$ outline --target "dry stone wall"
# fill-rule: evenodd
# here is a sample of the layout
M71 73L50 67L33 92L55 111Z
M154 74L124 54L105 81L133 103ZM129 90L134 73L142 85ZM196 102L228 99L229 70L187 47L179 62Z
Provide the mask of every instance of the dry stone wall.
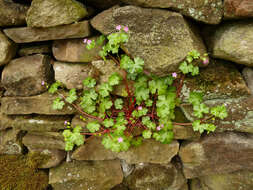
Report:
M6 155L23 155L35 152L47 157L47 161L37 167L45 171L48 178L48 189L59 190L198 190L253 190L253 0L200 0L196 1L180 0L78 0L0 0L0 56L1 78L0 93L1 97L0 126L0 158ZM134 147L125 152L115 153L104 148L99 137L92 138L69 154L64 151L65 143L62 134L65 121L81 126L87 132L86 123L81 120L77 112L69 105L60 111L51 109L55 95L49 94L44 83L50 84L57 80L61 81L68 89L75 88L82 91L82 80L88 76L96 77L101 81L107 81L110 74L118 69L108 60L104 61L99 59L100 46L90 51L86 49L82 38L97 39L100 34L107 35L115 31L117 25L129 26L130 39L122 48L132 56L141 57L145 62L145 70L163 76L176 70L189 51L197 50L201 53L208 53L210 60L209 65L202 69L197 77L186 77L182 87L181 98L183 102L187 100L190 91L195 90L204 92L204 100L207 105L225 104L229 116L224 120L216 122L218 128L214 133L201 135L188 126L174 125L174 141L170 144L162 144L153 140L145 140L140 147ZM192 107L184 103L176 112L176 122L193 121ZM123 88L119 85L114 93L120 96L124 96ZM0 181L7 177L7 174L0 171ZM35 185L31 185L29 190L41 190ZM0 189L10 189L0 183ZM18 180L9 184L22 183ZM19 172L14 166L11 170ZM16 190L27 190L13 187Z

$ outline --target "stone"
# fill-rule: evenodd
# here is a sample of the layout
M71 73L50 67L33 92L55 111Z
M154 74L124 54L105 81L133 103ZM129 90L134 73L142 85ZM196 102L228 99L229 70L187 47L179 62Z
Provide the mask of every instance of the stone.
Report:
M53 100L59 96L52 94L50 94L47 92L40 95L33 96L27 97L3 97L1 101L1 109L2 113L4 113L8 115L27 114L31 114L36 113L36 114L55 115L70 115L75 113L76 112L72 107L68 105L63 108L63 110L55 110L52 108Z
M91 64L69 63L63 62L54 62L53 66L55 73L55 80L57 80L64 84L68 89L76 88L77 89L83 89L83 85L82 81L87 77L95 77L96 73L96 71L92 66Z
M25 27L13 28L5 29L4 32L7 36L15 42L18 43L25 43L43 41L55 40L60 39L77 38L81 38L89 36L91 32L90 26L88 21L82 21L72 24L66 25L47 28L37 28Z
M7 129L8 128L12 128L12 121L10 117L6 115L1 112L0 113L0 131L3 130Z
M31 148L30 147L29 152L34 153L39 153L39 154L47 156L46 162L43 162L40 166L39 164L38 168L50 168L58 166L64 159L66 155L66 152L61 150L53 149L35 149Z
M222 120L221 119L217 119L214 121L210 121L210 123L214 123L217 127L215 131L215 132L234 131L250 133L253 133L253 124L252 126L253 118L253 98L251 95L250 97L233 99L218 99L208 100L204 102L208 107L214 107L220 105L225 105L226 109L227 109L228 117ZM181 108L184 113L189 120L192 121L196 120L197 118L193 116L193 113L192 106L188 105L182 105Z
M64 190L85 189L98 189L109 190L115 186L121 183L123 179L123 175L121 169L119 160L111 160L107 161L94 161L90 162L86 161L74 161L66 163L66 162L62 163L60 166L50 169L49 178L49 184L51 184L54 190L59 190L66 189Z
M242 18L253 17L253 2L250 0L224 0L224 18L227 19Z
M202 92L204 95L204 100L220 99L231 98L238 98L248 96L251 94L242 76L236 67L231 63L226 61L210 59L210 64L204 68L200 68L199 75L193 77L189 76L185 78L180 95L181 99L185 102L187 102L189 97L189 93L195 91Z
M24 116L10 115L8 116L4 114L0 114L0 118L1 118L0 122L0 126L7 127L11 127L17 130L29 131L46 132L56 132L60 130L65 129L66 126L64 124L65 121L70 121L72 117L68 116L64 116L44 115L34 115L36 116L30 115Z
M42 85L42 82L49 84L54 80L54 77L52 65L50 64L51 58L45 55L38 54L36 55L28 56L15 59L11 61L8 65L4 67L2 74L2 85L6 88L5 96L28 96L37 95L47 91L46 85Z
M147 1L143 0L120 0L126 3L144 7L161 8L170 8L178 11L182 14L186 16L190 17L198 21L201 21L208 24L218 24L221 22L223 14L223 4L222 0L200 0L196 1L180 0L174 0L170 1L164 0L151 0Z
M1 31L0 29L0 66L6 64L15 56L16 52L17 46L6 37Z
M135 164L129 164L124 160L120 160L122 170L124 177L125 178L131 174L134 170L135 168Z
M29 7L26 5L15 3L11 0L1 0L0 3L0 27L13 26L25 25L26 23L25 19L26 13Z
M198 178L194 178L194 179L189 180L189 185L191 190L203 190L199 179Z
M252 170L253 166L253 134L244 134L229 132L224 133L210 134L202 138L198 141L192 142L184 142L180 147L179 155L183 164L183 170L185 178L194 178L202 176L207 176L219 174L223 174L236 171L243 170Z
M22 154L23 147L21 141L21 137L22 135L20 130L6 129L8 130L1 131L0 140L0 154Z
M90 50L87 49L85 43L84 45L83 39L69 39L67 40L60 40L54 41L52 51L53 49L53 54L56 60L64 62L82 62L87 63L100 59L99 52L102 48L102 46L96 45L96 47ZM90 40L97 40L98 37L96 35L95 37L90 37L86 39Z
M29 44L25 44L21 45L20 50L19 48L18 55L21 56L27 56L35 54L51 54L51 43L45 42L47 43L41 43Z
M143 140L141 146L137 147L133 147L129 148L129 150L125 152L121 152L117 153L117 157L121 159L124 159L127 163L132 164L145 163L164 164L168 164L174 156L178 153L179 147L179 143L175 140L170 143L172 144L163 144L159 142L152 139L148 140Z
M202 54L206 52L205 47L194 26L186 21L181 14L164 10L143 8L132 6L127 6L123 7L114 7L99 14L91 20L91 25L100 32L106 35L116 31L115 27L118 25L128 26L130 35L128 43L122 45L123 50L133 57L141 57L145 62L144 68L148 71L154 74L163 76L168 74L177 70L180 63L186 56L189 51L196 50Z
M129 189L134 190L145 190L149 189L152 190L169 189L178 190L182 190L181 188L186 185L186 180L183 175L181 170L177 168L172 164L163 165L153 164L138 164L135 169L133 173L126 178L126 182L128 186Z
M124 184L120 184L111 189L112 190L128 190L128 189Z
M249 87L250 90L252 95L253 95L253 69L248 67L245 67L242 72L242 74L246 82L248 87Z
M74 151L72 155L72 159L79 160L111 160L116 159L116 157L114 153L110 150L106 149L105 148L101 143L102 139L98 137L90 137L88 140L87 138L85 144L79 147Z
M239 189L246 190L251 190L253 186L253 173L252 171L242 170L244 171L239 171L226 174L221 174L204 176L199 178L199 181L201 188L201 190L239 190ZM200 190L200 189L194 189L194 188L191 190Z
M65 150L65 143L63 135L61 133L53 132L29 132L24 136L22 141L25 146L29 148L27 149L54 149Z
M93 7L94 7L101 10L107 9L111 7L120 3L118 0L86 0L87 3Z
M88 13L86 9L83 4L75 0L33 0L31 5L27 13L26 18L27 25L30 27L52 27L54 26L70 24L78 21L85 17Z
M240 64L241 64L253 67L253 49L252 45L253 41L253 22L250 20L240 20L242 21L230 22L226 22L222 24L217 27L206 27L204 30L204 34L207 45L208 43L208 48L212 56L216 58L227 60Z

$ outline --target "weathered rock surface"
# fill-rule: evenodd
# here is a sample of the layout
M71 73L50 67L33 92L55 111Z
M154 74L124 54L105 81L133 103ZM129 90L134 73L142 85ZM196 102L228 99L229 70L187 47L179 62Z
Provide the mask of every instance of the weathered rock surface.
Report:
M15 42L18 43L25 43L41 41L55 40L59 39L78 38L82 38L90 35L91 34L91 30L88 21L83 21L81 22L80 22L68 25L59 26L47 28L36 28L26 27L14 28L6 29L5 28L4 33Z
M180 0L174 0L170 1L164 0L151 0L147 1L143 0L120 0L124 2L131 4L145 7L162 8L170 8L178 11L184 15L194 18L196 20L204 22L210 24L219 24L222 19L223 13L223 4L222 0L200 0L196 1Z
M25 146L29 148L27 149L54 149L65 150L65 144L63 135L61 133L53 132L29 132L24 136L22 141Z
M250 95L250 92L241 74L232 63L224 61L211 59L208 67L202 68L200 70L200 74L196 76L192 77L186 77L181 91L181 97L186 103L189 97L189 93L193 91L199 91L203 92L205 100L212 99L233 98L237 98Z
M93 77L96 75L96 71L92 65L87 63L88 64L82 64L61 62L54 62L53 69L54 67L55 75L55 80L57 80L66 85L66 88L71 89L71 88L82 89L83 87L82 81L88 76Z
M253 17L253 1L251 0L224 0L224 17L228 19L236 18L247 17Z
M83 18L88 14L86 9L83 4L75 0L33 0L31 5L27 13L26 20L28 26L31 27L51 27L61 25L70 24L74 22L76 22Z
M45 42L47 43L43 43L27 44L21 45L21 46L18 52L18 55L22 56L26 56L36 54L50 54L51 52L51 43L49 43Z
M99 51L103 48L100 48L103 46L97 46L94 48L90 50L89 51L86 47L86 44L84 44L83 39L70 39L68 40L62 40L54 41L53 46L53 54L55 58L59 61L68 62L83 62L87 63L95 60L100 59L99 55ZM89 40L95 40L99 37L89 37L91 38L86 38Z
M68 106L68 105L63 108L63 110L55 110L52 108L53 100L58 96L50 94L47 92L40 95L33 96L27 97L3 97L1 101L1 111L6 114L10 115L25 114L33 114L31 113L50 115L64 115L68 114L68 115L76 113L75 112L75 111L72 107Z
M230 132L226 132L228 133L211 134L202 138L198 142L193 142L183 143L180 149L179 155L182 161L183 165L183 171L186 178L193 178L201 176L209 176L213 174L222 174L242 170L252 170L253 166L253 136L250 134L238 134Z
M253 118L253 97L251 96L252 97L233 99L216 99L205 101L204 103L210 107L214 107L218 105L225 105L228 113L228 117L222 120L218 119L217 118L215 122L214 123L217 127L215 131L217 132L230 131L236 131L249 133L253 133L253 124L252 126ZM188 105L185 105L181 106L182 110L190 121L192 121L197 118L194 118L193 113L192 106Z
M252 95L253 95L253 69L248 67L245 67L242 72L244 78L246 82L248 87L249 87L250 90Z
M76 160L112 160L116 158L115 153L107 149L105 149L101 142L102 140L101 138L97 137L92 137L92 138L86 141L85 144L81 146L74 151L72 155L72 158Z
M15 3L11 0L1 0L0 3L0 26L12 26L25 25L26 23L25 19L26 13L29 7L28 6L16 3Z
M152 139L150 140L143 140L143 142L141 146L137 147L131 147L128 151L124 152L117 153L118 158L126 160L127 163L131 164L146 163L165 164L169 163L174 156L178 153L179 147L179 143L176 141L172 141L172 143L170 144L162 144Z
M53 80L53 69L50 63L51 59L47 56L39 54L36 55L28 56L15 59L11 61L8 65L4 67L2 74L2 85L6 88L5 96L30 96L39 94L43 92L48 91L46 85L42 85L42 80L49 85Z
M66 154L66 152L61 150L53 149L35 149L31 148L28 150L32 153L41 153L39 154L47 156L46 162L45 162L38 167L40 168L50 168L58 166L63 160L65 158Z
M64 190L85 189L98 189L108 190L121 183L123 179L123 175L121 169L119 160L113 160L111 161L95 161L91 162L85 161L74 161L67 163L65 162L59 166L54 168L50 169L49 180L49 185L50 183L55 190L59 190L66 189Z
M19 130L8 129L4 131L1 131L0 140L0 154L22 154L22 146L20 132Z
M178 169L172 164L165 165L151 164L138 164L136 168L133 173L126 178L126 182L130 190L145 190L149 189L152 190L169 189L178 190L182 190L182 187L186 184L186 180L183 175L181 171Z
M239 64L243 64L249 66L253 66L253 49L252 45L253 41L253 22L250 20L241 21L233 22L227 22L218 26L217 28L206 28L206 41L213 57L232 61Z
M17 47L16 46L16 45L7 38L1 31L0 29L0 65L3 65L7 63L15 56Z
M115 27L118 25L129 26L130 34L129 42L122 46L123 49L134 57L139 57L145 60L145 69L159 75L165 75L178 69L178 65L185 57L189 51L196 50L203 54L206 51L202 41L195 31L193 26L186 22L182 15L177 13L165 10L141 8L133 6L127 6L123 7L114 7L101 13L94 17L91 21L92 26L103 34L107 35L116 30Z

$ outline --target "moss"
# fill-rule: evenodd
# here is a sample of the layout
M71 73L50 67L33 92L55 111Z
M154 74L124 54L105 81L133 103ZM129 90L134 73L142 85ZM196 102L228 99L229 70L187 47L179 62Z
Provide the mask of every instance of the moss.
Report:
M19 155L1 155L0 158L0 189L3 190L44 190L47 188L48 184L48 176L46 172L41 170L37 169L39 165L44 163L48 158L47 156L43 156L39 154L35 153L37 154Z

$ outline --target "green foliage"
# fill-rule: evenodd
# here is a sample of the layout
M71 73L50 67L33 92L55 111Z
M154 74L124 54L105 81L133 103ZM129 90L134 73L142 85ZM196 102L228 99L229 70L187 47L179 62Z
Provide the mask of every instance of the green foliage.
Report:
M115 100L114 104L116 109L122 109L123 107L123 100L119 98Z
M218 106L211 108L211 114L214 115L214 116L219 118L222 119L226 118L228 115L226 108L224 105L220 105L222 106Z
M120 82L122 79L122 77L116 72L114 72L109 78L109 82L108 80L109 85L113 86L116 85L120 84Z
M64 105L65 105L64 101L62 101L60 97L57 97L53 102L52 108L55 110L59 110L63 109Z
M214 132L216 128L217 127L213 124L207 123L201 123L201 121L199 120L195 120L192 125L193 125L193 130L196 131L197 131L202 134L204 131L207 131L207 133Z
M87 77L84 81L83 79L83 85L89 88L94 88L96 84L96 80L95 79L91 77Z
M48 92L53 94L53 93L57 92L58 88L62 85L60 81L56 81L56 82L52 84L48 90Z
M86 127L87 127L88 130L92 133L93 133L99 130L100 129L100 125L98 121L91 121L93 122L89 122Z
M84 136L80 134L82 129L82 127L80 126L76 126L73 130L69 129L64 130L63 134L65 142L65 150L68 151L72 150L75 145L79 146L83 144L84 144Z
M73 103L76 99L77 101L77 97L78 98L76 93L76 89L72 88L74 89L71 89L69 92L68 98L67 96L66 101L69 103Z

